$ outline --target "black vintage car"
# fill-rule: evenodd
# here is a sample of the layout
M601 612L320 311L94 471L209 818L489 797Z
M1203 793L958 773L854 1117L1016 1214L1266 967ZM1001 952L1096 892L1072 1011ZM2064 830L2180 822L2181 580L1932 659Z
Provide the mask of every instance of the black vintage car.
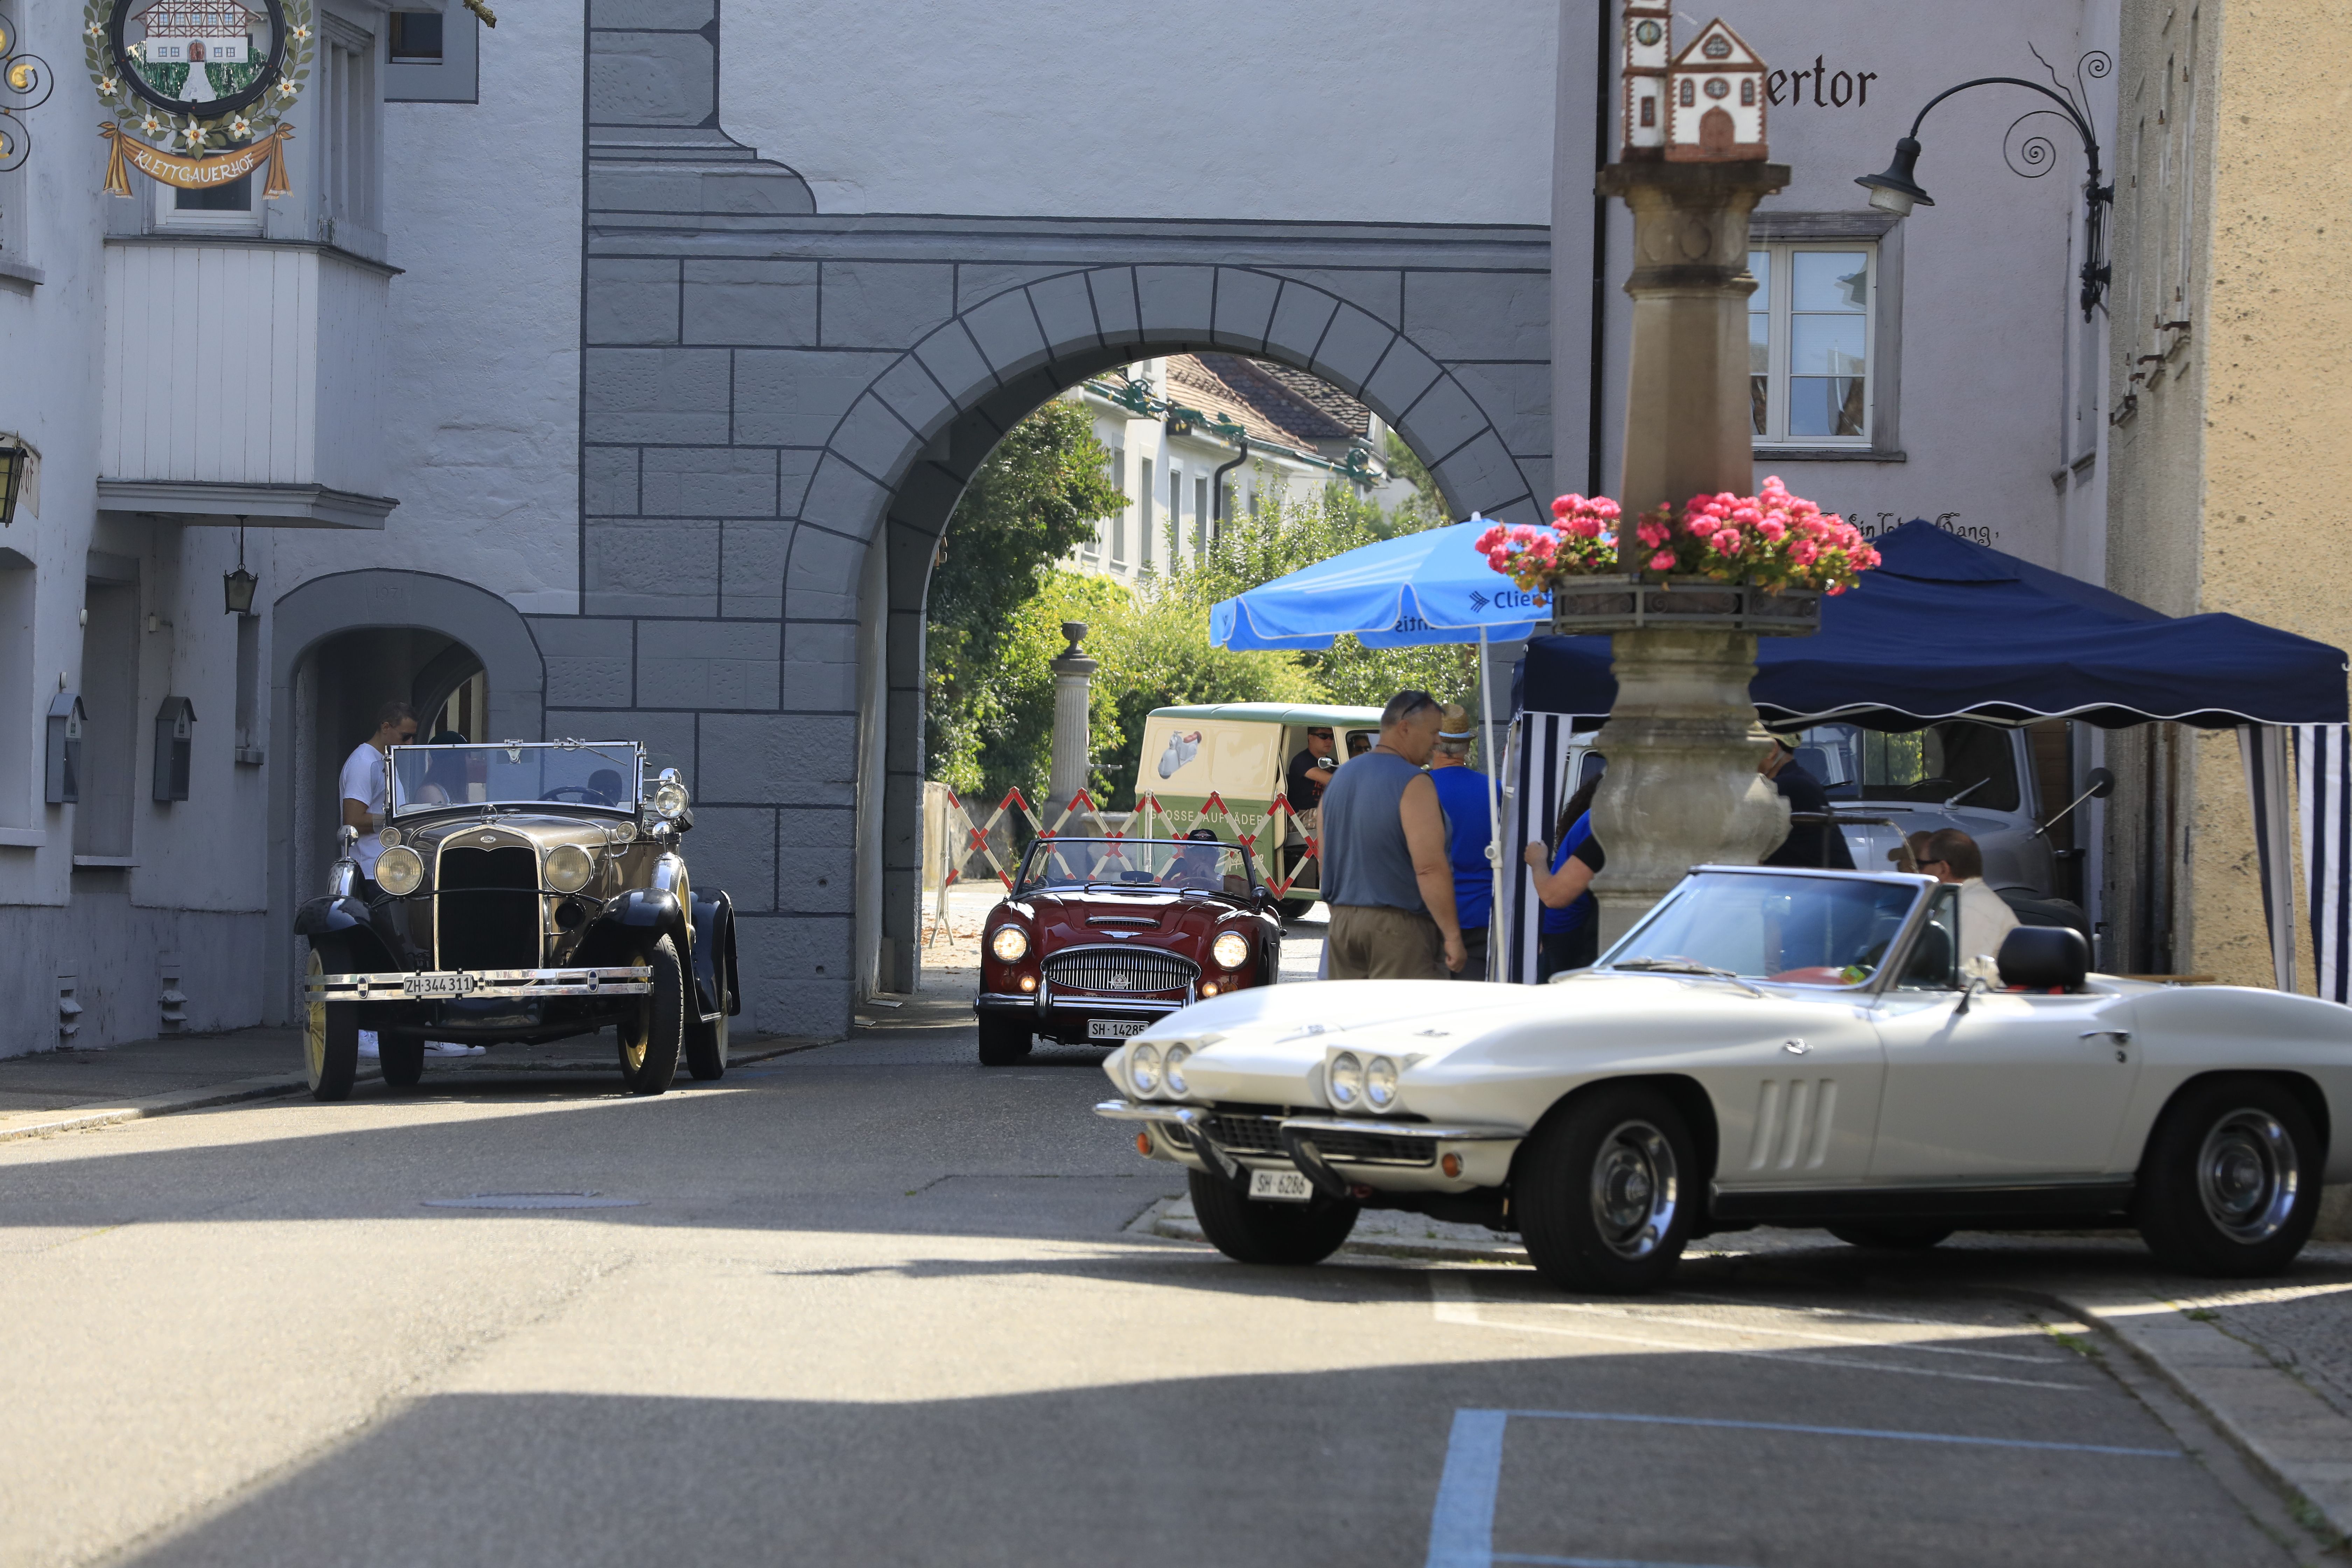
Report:
M488 1045L544 1042L615 1027L623 1079L637 1094L660 1094L671 1085L682 1055L695 1079L719 1079L727 1069L730 1017L740 1010L731 906L725 892L694 890L679 845L691 822L689 795L673 769L647 783L643 748L635 742L563 742L399 746L389 753L390 795L372 899L364 899L350 827L327 894L300 907L294 929L308 941L306 1064L313 1094L322 1101L348 1097L356 1077L360 1030L376 1031L383 1079L396 1089L420 1081L427 1040Z

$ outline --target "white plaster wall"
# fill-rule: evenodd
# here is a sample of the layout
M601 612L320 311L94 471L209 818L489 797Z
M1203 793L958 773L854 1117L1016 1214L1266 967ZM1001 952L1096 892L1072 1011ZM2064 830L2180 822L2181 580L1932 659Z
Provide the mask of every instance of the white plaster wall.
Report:
M2066 333L2081 329L2068 234L2081 209L2082 152L2072 128L2042 119L2059 150L2056 170L2039 179L2019 178L2002 161L2003 135L2017 116L2042 100L2021 88L1978 88L1939 105L1923 127L1919 180L1936 200L1905 220L1899 437L1909 460L1900 464L1757 459L1757 479L1777 471L1794 491L1874 528L1882 519L1943 518L1999 548L2053 567L2065 559L2066 509L2050 478L2070 454ZM2047 80L2028 43L2067 74L2083 48L2111 40L2114 0L1990 0L1894 18L1872 0L1742 0L1734 24L1771 68L1875 73L1864 103L1815 107L1809 79L1801 104L1784 100L1769 110L1771 159L1792 165L1793 184L1759 210L1864 211L1868 198L1853 179L1884 168L1920 106L1940 90L1975 76L2006 75ZM1605 463L1612 485L1623 435L1622 386L1628 302L1616 287L1630 270L1630 220L1621 206L1612 212ZM2103 146L2110 142L2114 79L2092 85ZM2095 510L2077 505L2073 528L2096 528ZM1562 484L1582 480L1572 459L1560 467Z
M1148 0L1025 0L1015 5L942 5L934 0L734 0L723 13L721 121L733 136L796 168L812 185L820 211L1544 224L1548 223L1556 10L1547 0L1446 0L1438 7L1396 0L1201 0L1177 7Z
M430 571L479 584L528 613L572 613L578 605L578 351L582 153L580 121L583 36L578 8L501 7L499 27L481 31L479 102L384 105L384 184L390 260L405 270L391 283L390 371L383 399L388 492L401 500L382 533L289 536L280 576L263 592L274 597L307 576L373 566Z

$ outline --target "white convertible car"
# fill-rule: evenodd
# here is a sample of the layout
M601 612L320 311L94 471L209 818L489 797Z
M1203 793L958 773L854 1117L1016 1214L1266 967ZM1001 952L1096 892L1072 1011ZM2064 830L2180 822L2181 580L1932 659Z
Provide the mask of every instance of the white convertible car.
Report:
M2137 1226L2163 1263L2190 1273L2248 1277L2284 1268L2308 1238L2325 1181L2352 1181L2352 1142L2331 1138L2352 1107L2352 1009L2252 988L2168 987L2086 973L2083 940L2070 929L2021 928L1992 963L1962 957L1955 889L1913 876L1702 867L1591 968L1537 988L1436 982L1352 982L1252 989L1173 1012L1121 1047L1104 1066L1120 1091L1098 1114L1134 1124L1139 1152L1184 1164L1203 1232L1226 1255L1252 1264L1310 1264L1342 1244L1361 1207L1393 1207L1518 1233L1543 1274L1569 1289L1632 1292L1657 1287L1692 1237L1757 1225L1822 1226L1853 1245L1922 1248L1960 1228Z

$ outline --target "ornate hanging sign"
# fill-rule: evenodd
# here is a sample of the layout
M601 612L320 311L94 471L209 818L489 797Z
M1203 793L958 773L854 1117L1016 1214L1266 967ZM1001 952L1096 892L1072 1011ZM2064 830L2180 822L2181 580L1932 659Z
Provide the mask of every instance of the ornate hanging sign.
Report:
M20 116L47 100L53 84L49 67L40 57L21 51L7 18L0 16L0 174L20 167L29 156L30 138Z
M109 194L129 196L128 165L181 188L202 189L233 181L267 163L264 195L273 199L288 191L283 146L293 132L281 122L307 79L315 47L310 0L87 0L85 30L86 59L94 87L113 118L99 131L112 144L105 188Z

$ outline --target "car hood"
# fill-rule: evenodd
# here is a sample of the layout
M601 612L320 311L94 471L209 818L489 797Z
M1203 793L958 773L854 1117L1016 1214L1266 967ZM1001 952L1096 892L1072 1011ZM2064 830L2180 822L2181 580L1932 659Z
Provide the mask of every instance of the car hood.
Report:
M1106 1060L1105 1071L1128 1093L1127 1059L1141 1044L1187 1044L1194 1053L1184 1069L1191 1100L1330 1109L1323 1081L1324 1063L1339 1051L1389 1056L1401 1063L1402 1107L1412 1114L1493 1121L1494 1086L1517 1077L1557 1081L1563 1073L1685 1068L1790 1038L1873 1034L1864 1009L1848 992L1744 985L1696 976L1586 973L1544 986L1382 981L1283 985L1197 1004L1163 1018ZM1462 1092L1475 1088L1478 1111L1472 1112Z

